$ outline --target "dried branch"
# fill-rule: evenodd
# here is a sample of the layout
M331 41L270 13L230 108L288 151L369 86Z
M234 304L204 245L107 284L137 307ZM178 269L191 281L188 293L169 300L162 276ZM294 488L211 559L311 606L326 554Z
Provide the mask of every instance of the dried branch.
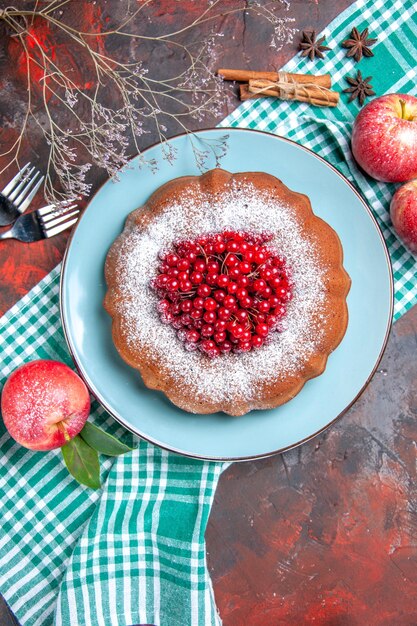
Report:
M36 0L32 9L17 9L9 7L0 11L0 22L4 22L11 37L19 44L24 55L27 81L27 99L23 123L17 138L0 156L5 164L0 174L13 164L19 166L23 143L29 133L29 122L37 127L49 147L44 193L47 203L61 204L89 195L91 188L87 175L93 165L105 170L109 176L115 176L120 169L127 166L132 153L141 154L140 140L145 132L145 123L150 120L154 123L160 142L167 140L166 120L171 119L188 133L184 118L189 117L202 121L208 113L220 116L224 100L223 81L216 76L211 65L221 33L212 32L204 41L193 41L188 35L195 27L244 10L266 19L272 26L271 45L278 47L291 40L294 32L290 25L290 18L275 15L274 8L288 5L287 0L278 0L264 4L258 1L250 2L246 6L220 11L222 0L211 1L197 18L181 29L153 37L132 31L139 30L136 19L153 0L143 0L133 13L118 26L101 33L79 31L65 21L65 8L70 0L52 0L46 4ZM140 43L146 40L177 49L186 59L186 67L179 73L161 79L151 75L141 62L123 63L107 51L107 42L117 39ZM39 25L46 27L54 39L62 38L76 47L82 57L85 74L84 87L75 79L71 69L43 43L36 32ZM217 164L225 152L225 141L202 143L190 134L195 157L200 169L204 169L207 159L214 154ZM171 162L176 156L173 145L166 141L163 149L165 158ZM87 81L86 77L92 73L95 79ZM150 162L149 167L154 168L157 164ZM190 39L183 42L184 34Z

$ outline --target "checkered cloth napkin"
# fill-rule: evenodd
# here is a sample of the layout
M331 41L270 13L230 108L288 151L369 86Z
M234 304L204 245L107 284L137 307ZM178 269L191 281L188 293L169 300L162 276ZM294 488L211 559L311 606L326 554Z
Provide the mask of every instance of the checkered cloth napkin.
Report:
M59 451L36 453L23 449L9 437L0 422L0 497L2 517L0 532L0 590L23 626L127 626L137 624L154 624L158 626L215 626L220 624L206 565L204 533L222 464L194 461L163 451L141 440L135 451L113 460L102 458L103 490L95 492L78 485L68 474ZM393 262L396 294L395 313L396 319L417 301L416 261L397 240L389 224L388 205L394 187L366 179L357 169L351 158L348 143L352 120L357 112L356 104L347 104L344 96L338 110L310 108L306 105L262 99L244 103L221 124L265 130L292 138L322 155L358 186L372 207L385 235ZM376 57L362 60L358 66L365 76L372 75L376 94L398 91L415 93L417 45L417 8L413 0L359 0L324 31L331 49L325 60L312 64L296 56L284 69L291 71L331 72L337 89L345 87L344 77L357 69L339 45L354 25L363 28L367 25L379 41L373 48ZM0 320L1 384L16 366L36 358L51 358L70 363L59 319L58 287L59 273L58 267ZM96 404L91 419L117 436L130 437Z

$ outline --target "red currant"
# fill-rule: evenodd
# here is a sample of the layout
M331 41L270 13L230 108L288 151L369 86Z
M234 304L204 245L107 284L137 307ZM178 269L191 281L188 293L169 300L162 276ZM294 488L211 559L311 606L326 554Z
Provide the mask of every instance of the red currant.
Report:
M171 291L177 291L179 287L179 282L177 278L173 277L167 281L167 286L170 292Z
M216 301L221 303L222 302L223 302L226 295L226 292L222 290L218 290L214 291L213 295Z
M258 310L262 312L262 313L266 313L268 312L270 308L270 304L268 300L262 300L258 305Z
M202 297L206 297L210 295L211 293L211 289L209 285L205 284L201 284L198 288L197 291L198 295Z
M203 316L204 321L210 324L213 324L216 320L216 313L213 311L206 311Z
M210 274L218 274L218 273L220 270L220 266L218 262L216 261L209 261L207 264L207 272Z
M206 280L207 284L213 287L216 286L217 282L218 276L217 274L207 274L206 276Z
M203 282L203 278L204 278L202 273L198 271L195 271L191 273L190 278L192 283L195 284L199 284Z
M190 313L190 317L194 320L197 320L203 317L203 311L200 309L193 309Z
M245 275L240 275L237 282L239 287L240 287L244 288L248 286L250 282L249 278Z
M264 279L258 279L254 281L253 286L254 290L260 293L261 293L266 289L267 285Z
M228 295L224 298L223 305L227 308L233 310L233 309L236 305L236 300L233 295Z
M224 288L228 286L229 282L229 278L228 276L224 274L220 274L217 278L217 285L222 288Z
M206 269L206 264L204 260L198 259L194 262L194 271L200 272L204 272Z
M242 274L246 274L250 273L251 269L251 265L250 263L246 261L243 261L239 263L238 267L240 271Z
M255 328L256 333L262 337L266 337L268 334L269 329L267 324L257 324Z
M168 275L164 274L160 274L156 279L156 283L157 287L163 288L167 283L167 282L169 279Z
M190 261L186 258L183 258L179 260L177 266L180 271L184 271L189 269L190 265Z
M215 324L215 328L216 332L224 332L226 329L227 325L227 321L218 319Z
M240 271L238 267L233 267L229 269L229 277L232 279L239 279L239 278L241 275Z
M168 254L165 259L167 264L171 267L175 267L178 264L179 258L177 255L173 254Z
M231 313L232 313L230 309L223 307L222 307L218 309L218 318L221 320L225 320L226 322L229 318L230 320Z
M248 296L248 291L244 288L239 288L236 292L236 296L240 301Z
M191 281L189 280L184 280L180 282L180 290L185 293L191 291L191 290L193 286Z
M215 299L208 297L210 298L206 298L204 302L204 308L208 311L214 311L218 308L218 304Z
M232 267L236 266L239 262L239 260L235 254L230 253L230 254L227 255L224 262L227 267Z
M253 335L251 341L252 345L256 348L262 347L264 340L261 336L257 335Z
M195 330L188 330L186 334L186 340L190 342L194 343L198 342L200 338L200 334Z
M201 330L201 335L205 337L210 337L214 332L214 328L213 326L208 324L204 324Z
M204 299L201 297L196 297L195 299L194 297L193 304L194 308L198 309L202 309L204 305Z

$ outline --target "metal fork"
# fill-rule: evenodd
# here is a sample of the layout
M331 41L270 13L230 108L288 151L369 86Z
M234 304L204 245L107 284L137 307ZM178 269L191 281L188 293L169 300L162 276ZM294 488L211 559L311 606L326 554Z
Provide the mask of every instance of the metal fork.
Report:
M43 181L45 176L38 177L41 172L35 171L35 167L30 168L30 163L27 163L5 187L0 193L0 226L11 224L27 209Z
M60 233L74 225L78 218L80 211L75 204L58 211L54 205L49 205L35 211L20 216L9 230L0 234L0 240L13 238L23 242L29 243L52 237Z

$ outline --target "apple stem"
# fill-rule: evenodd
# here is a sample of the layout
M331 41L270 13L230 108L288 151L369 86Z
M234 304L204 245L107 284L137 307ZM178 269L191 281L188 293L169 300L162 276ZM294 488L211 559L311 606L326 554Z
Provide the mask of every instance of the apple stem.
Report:
M59 422L56 424L58 428L63 434L66 441L69 442L71 439L64 424L61 422Z
M408 121L412 121L414 120L414 116L407 113L406 108L407 107L406 102L402 99L400 99L401 113L401 118L406 120Z

